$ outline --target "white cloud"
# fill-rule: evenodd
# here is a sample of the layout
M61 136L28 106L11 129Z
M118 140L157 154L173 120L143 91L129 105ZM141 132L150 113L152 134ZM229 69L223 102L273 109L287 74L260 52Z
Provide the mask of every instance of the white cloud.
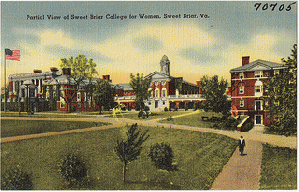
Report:
M117 67L115 70L120 70L134 73L143 71L145 73L156 71L160 70L159 62L163 55L167 55L171 61L171 70L176 71L187 70L191 71L193 66L190 61L182 57L178 54L181 50L189 47L200 48L211 46L216 42L216 38L204 31L194 24L178 24L168 23L170 24L158 25L142 25L133 27L125 33L119 33L122 34L110 39L101 44L95 44L93 48L102 54L112 59L114 61L110 65ZM145 53L133 44L135 39L143 39L141 38L153 39L161 44L161 48L151 50Z
M40 38L42 47L43 46L56 45L57 45L68 48L71 48L74 44L74 40L69 36L71 35L67 34L61 30L53 31L55 30L45 30L38 34Z

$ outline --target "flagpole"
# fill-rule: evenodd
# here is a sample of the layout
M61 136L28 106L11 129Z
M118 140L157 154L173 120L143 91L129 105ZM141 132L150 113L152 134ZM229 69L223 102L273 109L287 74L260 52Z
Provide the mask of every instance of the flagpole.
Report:
M6 101L7 103L6 98L7 100L6 95L6 54L4 49L4 111L6 114L6 106L7 104Z

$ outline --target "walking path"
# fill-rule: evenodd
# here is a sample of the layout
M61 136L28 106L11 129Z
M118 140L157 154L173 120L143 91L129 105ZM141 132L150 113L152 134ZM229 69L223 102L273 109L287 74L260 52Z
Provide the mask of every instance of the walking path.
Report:
M287 137L279 135L263 134L263 127L255 126L250 132L243 132L219 130L208 128L203 128L181 125L177 125L158 123L157 121L162 119L142 120L135 120L123 118L110 118L101 116L97 116L94 118L36 118L6 117L2 117L2 119L21 119L44 120L82 121L90 121L107 122L112 123L109 125L89 128L58 132L52 132L37 134L12 137L1 138L1 143L10 142L21 140L65 134L80 132L97 131L97 130L106 129L137 123L138 125L156 127L160 127L177 129L181 129L204 132L210 132L225 135L232 138L238 139L241 135L245 138L246 144L243 157L239 155L238 149L236 149L232 156L224 167L222 171L215 180L211 188L213 190L259 190L259 181L261 168L262 154L262 143L267 143L283 147L287 147L297 149L297 137Z
M262 153L262 143L258 141L246 140L246 146L244 152L242 156L240 156L238 148L237 148L228 162L224 167L221 173L217 177L214 181L212 185L211 190L259 190L259 182L261 169Z

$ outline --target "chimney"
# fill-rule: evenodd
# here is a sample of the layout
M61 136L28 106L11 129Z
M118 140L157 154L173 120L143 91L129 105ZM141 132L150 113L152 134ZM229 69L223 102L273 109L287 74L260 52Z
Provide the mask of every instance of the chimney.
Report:
M59 70L55 67L52 67L50 68L51 72L57 72Z
M198 88L199 86L199 94L201 94L201 90L200 81L198 80L196 81Z
M249 60L250 56L243 56L242 59L242 66L249 64Z
M42 73L42 70L34 69L33 72L36 73Z
M110 80L110 75L105 75L101 76L104 77L102 78L108 81Z

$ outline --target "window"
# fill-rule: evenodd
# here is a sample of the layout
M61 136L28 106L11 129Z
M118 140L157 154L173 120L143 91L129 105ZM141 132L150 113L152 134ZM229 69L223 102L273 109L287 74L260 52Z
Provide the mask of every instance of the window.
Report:
M279 75L279 70L274 70L274 75Z
M78 92L77 95L77 101L81 101L81 92Z
M60 108L65 108L66 107L64 99L63 101L60 101Z
M87 96L86 92L84 92L84 96L83 101L86 101L87 100Z
M244 100L240 100L240 107L244 107Z
M151 89L149 92L150 97L153 97L153 91Z
M255 71L255 77L258 78L262 77L263 72L261 71Z
M255 92L257 93L261 93L262 89L263 88L259 85L257 86L255 86Z
M240 73L239 75L240 79L243 79L244 77L244 73Z
M159 88L155 89L155 97L159 97L159 89L157 89Z
M166 93L167 91L164 87L162 90L162 97L166 97Z
M260 111L263 110L262 105L262 100L256 100L255 103L255 109L256 111Z
M244 86L240 86L239 89L239 94L244 94Z

